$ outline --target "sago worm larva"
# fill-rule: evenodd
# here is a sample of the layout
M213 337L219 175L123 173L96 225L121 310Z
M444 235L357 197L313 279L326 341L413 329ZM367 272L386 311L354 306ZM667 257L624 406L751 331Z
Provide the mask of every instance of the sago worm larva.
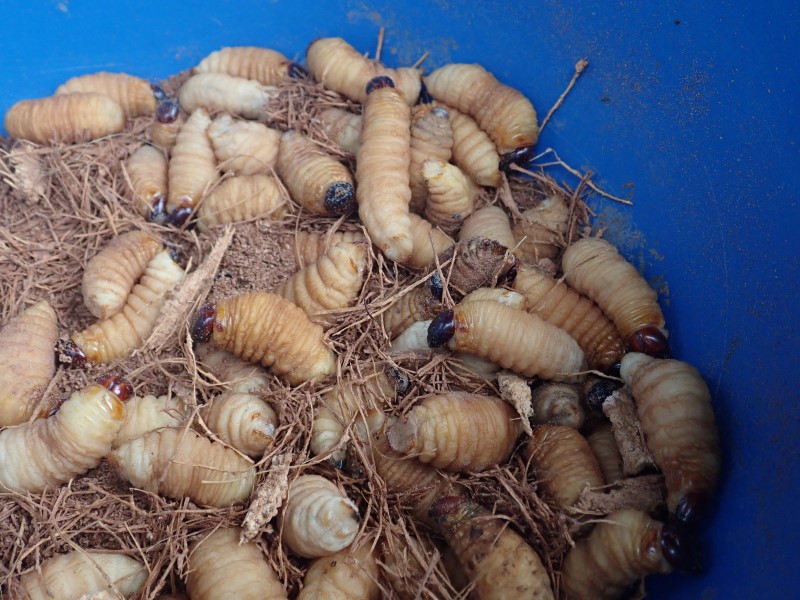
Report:
M128 118L153 114L156 109L157 102L150 82L141 78L122 73L97 72L72 78L57 88L55 94L59 95L79 93L93 93L102 94L111 98L120 105Z
M422 165L422 174L428 190L428 195L424 210L424 215L432 224L437 225L447 232L453 233L459 229L463 220L471 214L474 208L477 189L469 178L456 166L442 161L434 160L425 160Z
M493 240L511 251L516 247L516 241L512 231L509 217L503 209L497 206L487 206L472 213L464 222L459 232L458 241L464 241L477 236Z
M112 447L116 448L148 432L167 427L178 427L186 416L186 407L183 401L175 396L162 395L158 397L151 395L141 397L137 396L127 402L125 408L125 418Z
M393 339L415 322L429 320L436 316L442 308L441 295L435 296L430 286L431 279L400 296L387 310L382 313L384 329L388 335L389 339Z
M47 301L39 301L8 321L0 331L0 428L25 422L32 416L37 406L35 393L45 388L55 374L55 363L53 359L53 349L59 336L56 314ZM39 416L46 416L50 406L44 406Z
M267 386L270 376L268 372L262 367L237 357L229 352L215 348L209 344L198 344L195 349L196 356L212 373L222 384L226 390L238 393L254 393Z
M296 600L377 600L382 597L378 581L379 573L378 564L373 554L370 542L364 542L355 552L347 548L332 555L319 558L312 562L305 575L302 590Z
M18 492L40 493L46 486L56 487L97 466L110 451L125 416L124 402L132 395L132 388L128 382L116 376L106 376L98 382L73 393L59 408L55 415L28 424L0 431L0 488Z
M424 210L428 193L423 172L423 163L427 160L433 160L447 163L450 159L452 154L453 138L448 114L445 108L426 105L421 105L414 108L412 112L412 119L410 145L410 186L412 194L410 204L410 211L421 214Z
M259 173L266 173L275 166L279 152L281 133L259 122L236 120L229 114L222 114L215 118L209 127L208 134L219 162L219 168L224 172L233 172L239 175L249 175Z
M452 162L465 172L478 185L490 187L495 187L499 186L501 178L499 169L500 157L492 140L478 125L473 118L448 106L454 142L452 154Z
M603 473L604 479L608 485L624 478L621 455L610 423L604 421L590 433L586 438L592 450L595 455Z
M416 322L411 325L392 340L388 351L392 353L397 353L410 350L428 350L427 337L427 331L431 321L430 320Z
M178 429L166 428L149 432L118 447L109 455L109 462L121 475L135 487L171 498L180 499L187 497L197 504L219 507L225 507L248 498L253 490L255 479L255 469L253 463L220 443L211 441L189 429Z
M317 117L322 125L323 130L329 139L348 152L356 154L360 146L360 141L362 126L362 116L350 112L336 107L330 107L320 111Z
M150 221L160 222L166 218L165 209L168 187L168 163L167 158L161 150L147 144L142 144L127 160L125 166L130 182L136 211L143 217Z
M283 216L287 202L286 194L274 176L261 174L241 175L227 178L207 194L200 205L197 216L197 226L200 231L204 232L215 226L261 218L279 219Z
M264 85L277 86L287 77L296 77L305 71L278 51L266 48L247 46L236 47L224 47L206 56L194 69L194 73L225 73L231 76L255 80Z
M580 429L585 421L585 412L581 403L581 396L576 386L556 383L544 383L532 390L532 401L533 415L532 419L535 423L542 424L561 425L571 427L575 429Z
M404 265L416 269L429 268L434 266L436 257L454 245L453 241L446 233L435 227L428 221L416 214L410 212L410 229L413 248L411 254L403 261Z
M296 253L298 260L298 264L302 266L307 266L314 263L332 247L341 242L350 243L365 240L364 235L359 231L336 231L331 234L324 232L316 232L298 231L296 235Z
M223 73L210 72L196 74L188 79L181 88L178 95L178 100L183 109L190 113L201 107L211 112L224 112L250 119L258 119L264 116L266 103L274 96L276 88L271 86L265 86L254 80L231 76Z
M277 415L271 406L253 394L227 391L214 398L200 410L200 415L210 429L223 441L252 458L261 457L266 449L272 444L278 423Z
M156 109L154 119L149 128L149 135L150 139L155 146L168 153L170 153L176 142L177 136L185 121L185 118L180 110L180 106L178 100L167 98L162 101L160 101Z
M545 198L538 204L522 213L524 219L514 223L513 231L517 244L516 255L528 262L534 264L542 259L555 259L561 252L565 244L565 236L568 230L568 223L570 212L565 200L559 194Z

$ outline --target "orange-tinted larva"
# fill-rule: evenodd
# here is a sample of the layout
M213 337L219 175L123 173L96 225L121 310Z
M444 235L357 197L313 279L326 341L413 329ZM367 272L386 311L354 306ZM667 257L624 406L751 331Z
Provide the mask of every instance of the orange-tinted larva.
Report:
M538 204L522 213L524 219L515 223L513 227L513 232L518 246L515 253L521 258L531 263L535 263L542 259L556 259L565 245L565 235L567 234L570 212L565 200L559 194L545 198Z
M301 267L307 266L314 263L331 248L340 242L351 243L365 240L364 235L359 231L336 231L332 233L322 232L317 232L297 231L295 244L298 263Z
M197 214L197 226L200 231L204 232L215 226L261 218L280 219L284 214L288 199L281 185L273 176L260 174L229 177L223 181L204 197Z
M271 49L248 46L224 47L208 55L192 70L196 73L224 73L231 76L255 80L264 85L276 86L282 83L286 77L293 77L298 67L281 53Z
M430 268L435 266L435 258L454 245L454 241L445 233L423 218L411 212L409 216L411 225L410 229L413 247L411 254L403 261L403 265L417 269Z
M143 217L151 221L159 221L165 218L165 204L167 199L168 181L168 159L161 150L147 144L142 144L127 160L125 166L131 185L136 211Z
M110 97L120 105L128 118L152 114L156 111L157 101L149 81L123 73L98 72L93 74L84 75L72 78L57 88L55 94L59 95L79 93L93 93L100 94Z
M531 400L533 411L532 421L539 424L561 425L571 427L575 429L580 429L585 421L585 412L581 403L581 396L576 386L557 383L544 383L532 390L532 396Z
M224 114L215 118L209 127L208 134L219 162L219 168L224 172L233 172L239 175L249 175L259 173L267 173L275 167L280 146L281 133L261 123L250 121L236 120L230 115Z
M272 407L254 394L226 391L212 399L209 403L200 409L200 415L208 427L213 432L223 441L251 458L259 458L273 442L278 423L278 417Z
M456 166L448 163L436 160L425 160L422 166L422 174L428 191L428 195L424 210L424 215L432 224L437 225L447 232L453 233L459 229L464 219L468 217L474 209L477 189L468 177Z
M586 437L589 444L597 459L598 463L601 468L606 483L610 484L615 482L624 478L621 455L610 423L604 421L590 433Z
M323 130L329 139L348 152L356 154L360 146L360 141L362 126L362 116L350 112L336 107L332 107L321 110L317 116L322 125Z
M319 558L312 562L305 575L303 582L303 588L296 600L378 600L381 596L381 590L378 583L379 573L378 565L369 542L364 542L355 552L347 548L332 555Z
M412 110L412 117L410 147L410 186L412 194L410 204L410 211L421 214L424 210L428 193L423 172L423 163L427 160L434 160L446 163L450 160L452 154L453 136L448 113L444 108L427 105L419 105Z
M223 73L210 72L197 74L191 77L184 83L179 92L178 99L182 108L190 113L202 107L211 112L224 112L250 119L258 119L264 117L266 105L276 92L276 88L269 86L265 86L254 80L231 76Z
M178 427L186 416L186 407L183 401L175 396L163 395L159 397L149 395L141 397L137 396L128 401L125 406L125 418L113 444L114 449L148 432L167 427Z
M184 115L180 110L180 106L177 100L167 98L160 102L156 110L154 119L149 128L148 134L151 141L154 145L165 152L170 153L176 142L177 136L185 121Z
M505 211L497 206L487 206L474 212L466 218L459 232L458 241L464 241L477 236L496 241L510 251L514 250L516 246L516 240L512 231L510 219Z
M464 171L478 185L492 187L499 186L501 179L499 167L500 157L492 140L478 125L473 118L448 106L448 110L454 139L452 155L452 162Z

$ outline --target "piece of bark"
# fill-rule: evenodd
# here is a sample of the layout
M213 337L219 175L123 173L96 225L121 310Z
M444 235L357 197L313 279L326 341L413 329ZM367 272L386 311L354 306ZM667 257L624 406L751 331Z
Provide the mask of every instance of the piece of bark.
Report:
M666 491L663 475L654 474L631 478L623 479L602 488L585 488L573 508L578 513L596 515L607 515L622 509L631 508L650 513L665 505Z
M613 431L623 462L623 474L628 477L636 475L647 469L656 467L655 462L647 447L646 443L637 414L636 407L632 396L627 388L623 388L614 392L603 402L602 409L611 422Z
M513 406L521 418L522 423L522 427L526 434L530 436L533 432L529 421L533 415L532 400L532 393L527 381L516 374L508 371L503 371L497 375L497 381L500 391L500 397L506 402Z
M289 486L288 481L288 473L293 457L292 452L273 457L272 464L268 475L264 482L259 486L243 521L240 544L254 539L260 535L265 525L275 517L287 496Z

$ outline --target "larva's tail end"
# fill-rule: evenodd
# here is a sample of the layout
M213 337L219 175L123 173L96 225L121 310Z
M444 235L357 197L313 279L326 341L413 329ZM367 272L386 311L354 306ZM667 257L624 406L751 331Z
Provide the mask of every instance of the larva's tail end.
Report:
M309 72L304 68L295 62L290 62L287 67L287 74L290 78L295 79L308 79L310 76Z
M429 326L427 336L427 343L429 347L434 348L443 346L452 338L455 333L455 314L453 310L445 310L435 317Z
M670 358L671 354L670 346L666 336L662 330L654 326L646 326L633 333L627 340L629 348L634 352L639 352L657 358Z
M97 383L116 395L122 402L125 402L133 396L133 386L125 379L117 375L112 374L101 377L97 381Z
M373 78L367 83L366 87L366 91L367 95L371 94L374 90L387 87L391 88L395 88L395 83L391 78L387 76L381 75Z
M412 416L399 420L392 424L387 430L386 435L389 446L396 452L407 454L413 450L416 445L418 429L416 419Z
M325 192L324 206L326 211L333 216L340 216L349 212L354 208L356 201L355 191L351 182L343 181L338 181L331 184Z
M692 574L701 574L704 570L701 547L696 537L688 532L680 523L671 522L664 525L661 532L660 543L661 550L665 559L675 570Z
M216 308L214 304L205 304L198 312L195 317L192 327L191 334L192 338L195 343L204 343L210 341L213 331L213 327L215 322L216 312Z
M160 100L155 112L155 117L158 122L164 124L172 123L177 120L180 113L180 107L179 100L166 97Z
M73 368L83 368L89 360L83 350L71 339L60 339L57 344L56 349L57 359L58 363Z
M513 163L521 167L525 167L530 164L535 156L535 145L529 145L527 146L523 146L504 154L500 157L499 169L503 171L509 171Z

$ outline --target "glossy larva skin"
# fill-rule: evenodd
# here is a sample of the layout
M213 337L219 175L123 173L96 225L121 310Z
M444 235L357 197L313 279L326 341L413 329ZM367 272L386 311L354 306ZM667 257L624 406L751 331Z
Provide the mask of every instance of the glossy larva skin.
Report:
M536 112L529 100L518 91L503 84L481 66L476 64L449 64L434 71L424 79L427 89L432 96L441 102L473 117L481 128L491 137L500 154L505 154L519 148L535 145L539 132Z
M235 77L222 73L214 73L208 72L195 75L188 79L181 88L178 97L181 107L188 112L203 108L211 112L224 112L250 119L258 119L264 117L266 103L274 96L276 88L262 85L256 81L239 77Z
M364 104L367 98L366 85L375 76L384 75L390 77L401 92L405 101L410 106L415 104L419 96L421 85L420 70L413 68L390 69L375 61L366 58L341 38L319 38L308 46L306 53L308 68L316 80L321 82L327 88L342 94L352 100Z
M477 189L468 177L456 166L445 162L434 160L425 160L422 166L422 174L428 190L428 196L424 211L425 218L429 220L432 224L437 225L447 232L454 233L460 228L463 220L469 216L474 209Z
M171 498L180 499L187 497L197 504L218 507L224 507L247 499L253 490L255 479L255 469L252 462L218 442L213 442L189 429L178 429L166 428L147 433L120 446L111 453L108 460L121 476L135 487Z
M74 393L63 403L55 414L46 419L37 420L31 424L7 429L0 432L0 488L18 492L39 493L47 486L56 487L97 466L103 458L109 454L125 416L125 408L122 399L101 385L94 384Z
M213 399L200 410L200 415L210 429L223 441L251 458L260 458L267 448L272 445L278 424L278 417L272 407L257 396L249 393L225 392Z
M141 397L137 396L127 402L125 408L125 418L113 445L116 448L148 432L167 427L177 427L186 418L186 407L182 401L174 396L163 395L158 397L151 395Z
M275 177L262 174L231 176L213 189L203 200L197 213L197 226L200 231L204 232L215 226L261 218L280 219L284 214L288 200L280 184Z
M593 301L579 293L568 284L534 268L519 266L513 287L525 297L525 310L562 329L576 340L585 353L590 367L605 371L619 361L624 352L624 345L614 324Z
M373 554L369 543L364 543L354 552L349 547L330 556L319 558L312 562L307 571L303 583L303 588L296 600L378 600L381 596L381 590L378 584L379 578L378 564Z
M169 192L167 206L167 210L170 214L178 207L194 208L208 188L218 177L214 152L207 131L211 122L206 110L201 108L194 111L184 124L177 136L169 161Z
M623 479L624 477L621 455L610 423L603 423L592 432L586 438L597 459L598 463L601 468L606 483L610 484Z
M541 425L534 429L526 449L526 457L537 481L547 493L561 505L565 507L573 506L586 487L602 487L605 483L600 467L587 441L576 429L567 426Z
M521 430L518 416L513 408L499 398L474 394L452 392L428 397L388 429L387 435L392 448L442 470L455 472L482 471L506 461L512 453Z
M682 521L692 521L704 510L715 490L721 466L721 454L719 436L708 387L696 369L683 361L656 359L640 353L631 353L622 358L621 376L632 391L647 446L665 477L668 509Z
M425 219L411 212L409 216L411 227L411 235L413 248L411 254L404 260L403 265L416 269L425 269L434 267L436 258L455 244L451 237Z
M266 560L258 546L251 542L239 544L241 529L237 527L220 528L202 536L190 546L188 561L187 592L193 600L217 600L223 598L246 600L287 600L287 594L275 571Z
M468 174L475 184L482 186L493 187L499 186L501 179L499 167L500 157L492 139L478 125L472 117L447 106L454 140L452 155L452 162Z
M497 206L487 206L472 213L466 218L459 232L458 241L465 241L477 236L494 240L512 252L516 246L516 240L512 231L510 219L505 211Z
M404 263L413 252L413 242L410 229L409 204L411 197L409 181L410 149L410 110L402 94L396 88L384 87L373 90L366 99L363 116L361 146L357 154L356 170L358 213L374 244L391 260Z
M121 311L108 318L96 322L81 332L72 335L72 340L81 350L87 359L93 362L108 363L118 358L127 357L146 340L157 324L160 312L168 293L183 280L185 273L171 258L168 250L161 250L150 260L138 284L134 286Z
M141 590L148 576L148 569L139 561L126 555L90 550L76 550L70 553L57 555L41 563L41 574L35 570L21 575L18 580L18 584L21 588L19 597L12 593L11 600L37 600L74 599L90 597L94 594L109 593L116 597L130 598Z
M434 297L429 290L427 283L423 283L403 295L386 310L382 313L383 317L383 325L389 339L393 339L416 322L429 320L436 316L442 308L441 301Z
M144 273L150 260L164 247L160 241L148 233L140 230L136 230L116 236L99 252L89 260L84 270L82 281L82 293L85 304L92 315L99 319L105 319L119 312L123 307L130 292L134 285Z
M125 166L130 182L136 209L141 216L149 219L157 208L157 204L164 201L167 197L168 189L168 161L166 155L159 149L144 143L127 159Z
M365 240L364 236L361 232L353 231L337 231L330 234L323 232L316 232L298 231L296 235L296 255L298 259L298 263L303 267L313 264L331 248L340 242L350 243Z
M581 401L581 396L576 386L556 383L544 383L533 390L531 400L533 411L532 421L536 423L567 426L576 429L581 429L585 419L585 413Z
M418 105L412 111L412 117L410 147L410 184L412 195L410 205L410 211L421 214L424 210L428 193L423 172L423 163L427 160L433 160L447 163L452 155L453 140L452 129L447 111L440 107L434 107L430 105Z
M224 73L231 76L255 80L264 85L277 86L288 76L291 61L279 52L266 48L242 46L240 47L225 47L213 52L204 58L194 69L194 73Z
M93 93L102 94L111 98L120 105L128 118L153 114L156 108L157 103L150 84L147 80L123 73L98 72L93 74L84 75L72 78L57 88L56 95L79 93Z
M10 137L45 144L53 142L72 143L89 141L123 131L125 124L125 114L121 106L108 96L92 93L78 93L17 102L7 112L5 118L5 128Z
M280 523L282 540L294 554L306 558L314 558L332 555L349 546L354 540L359 528L359 519L357 506L331 482L323 477L315 475L301 475L290 484L288 495Z
M224 172L233 172L239 175L249 175L259 173L267 173L275 167L280 146L281 133L261 123L250 121L236 120L230 115L224 114L215 118L209 127L208 134L213 146L220 168Z
M360 146L360 141L362 126L362 116L350 112L336 107L330 107L320 111L317 117L321 123L324 131L330 140L337 144L344 150L353 154L357 153Z
M55 362L53 358L53 350L59 335L56 314L46 301L40 301L9 320L0 331L0 428L26 422L33 415L37 405L32 396L36 391L44 389L55 374ZM49 407L44 407L38 416L46 416Z
M186 119L183 113L179 113L174 120L166 122L161 122L155 118L149 128L148 134L151 142L160 149L169 154L172 150L176 142L178 134L183 127Z
M524 260L533 264L542 259L555 259L560 255L566 242L565 237L567 233L570 212L565 200L560 196L547 197L537 205L523 212L525 219L514 224L513 229L517 247L516 254Z
M662 554L660 543L662 524L649 518L645 513L629 509L613 513L597 524L587 538L580 540L567 554L561 567L563 588L570 600L592 598L612 600L620 597L629 586L650 573L668 573L673 570Z

